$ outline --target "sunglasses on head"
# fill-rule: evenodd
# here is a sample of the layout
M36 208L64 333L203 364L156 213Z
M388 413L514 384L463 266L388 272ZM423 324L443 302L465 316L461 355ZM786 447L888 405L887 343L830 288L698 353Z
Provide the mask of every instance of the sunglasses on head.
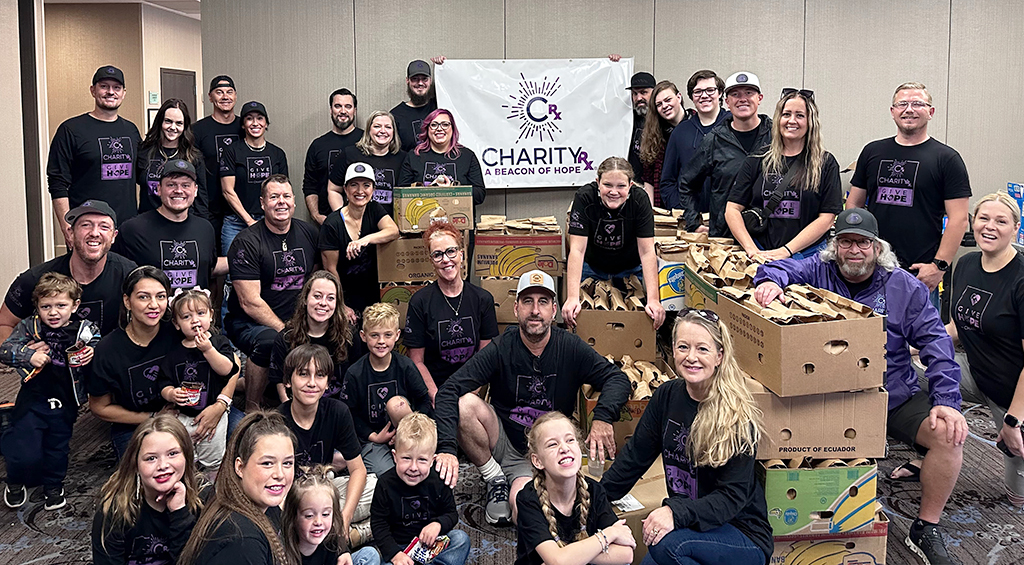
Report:
M688 308L688 307L679 311L681 316L686 316L691 312L708 321L716 325L720 320L718 314L713 311L705 309Z
M784 88L783 87L781 97L784 98L789 95L795 93L809 100L814 101L814 91L806 89Z

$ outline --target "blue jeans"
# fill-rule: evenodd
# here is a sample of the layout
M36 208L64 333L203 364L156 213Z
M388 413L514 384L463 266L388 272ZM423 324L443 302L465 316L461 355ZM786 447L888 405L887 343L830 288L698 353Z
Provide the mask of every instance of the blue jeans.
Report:
M245 412L234 406L232 406L228 413L228 437L230 437L235 428L245 416Z
M130 430L116 428L112 428L110 433L111 437L111 441L114 448L117 459L119 461L126 451L129 443L134 432L134 428Z
M236 214L225 215L221 231L221 243L222 255L226 257L231 244L238 233L248 227L246 223ZM252 218L257 221L263 218L263 215L252 215Z
M381 557L377 549L371 546L366 546L351 553L351 556L353 565L381 565Z
M827 246L827 239L824 238L816 244L814 244L799 252L793 253L792 258L795 259L801 259L815 255Z
M929 292L929 297L930 302L938 311L939 309L941 313L940 306L940 298L938 288Z
M432 564L443 565L464 565L468 557L469 552L471 548L469 535L460 530L453 529L446 534L450 539L449 546L432 560ZM386 565L393 565L389 561Z
M687 528L673 530L658 543L648 548L648 553L642 561L642 565L703 565L720 564L725 565L765 563L767 558L763 551L734 526L728 524L706 532L700 532Z
M643 278L642 265L621 272L616 274L611 274L595 270L584 261L582 267L582 274L581 281L591 277L596 280L627 279L632 275L637 275L642 282Z

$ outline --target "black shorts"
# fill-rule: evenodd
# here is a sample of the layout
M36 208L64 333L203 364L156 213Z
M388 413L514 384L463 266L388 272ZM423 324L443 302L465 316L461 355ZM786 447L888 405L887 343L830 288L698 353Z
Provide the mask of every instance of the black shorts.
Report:
M917 443L916 438L921 425L929 416L930 411L933 407L927 391L921 389L910 398L902 404L888 412L887 435L911 446L920 454L926 454L928 449Z

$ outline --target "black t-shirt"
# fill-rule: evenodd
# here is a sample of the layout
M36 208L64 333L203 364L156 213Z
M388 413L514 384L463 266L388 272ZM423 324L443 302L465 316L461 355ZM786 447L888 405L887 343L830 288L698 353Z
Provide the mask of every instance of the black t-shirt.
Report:
M398 184L398 180L402 165L407 157L407 152L402 150L382 156L364 154L359 148L353 145L347 148L337 156L337 162L332 166L330 181L341 188L345 185L344 177L349 164L359 162L365 163L373 167L375 174L375 188L372 200L382 204L389 215L393 215L393 190Z
M100 397L108 394L112 396L112 402L130 411L147 413L159 411L166 403L160 394L157 382L161 365L166 355L181 345L179 335L169 322L162 322L159 331L146 348L133 342L124 330L119 329L101 339L95 350L93 360L87 367L91 368L86 387L90 396ZM135 424L113 423L112 431L131 431L135 429Z
M358 359L365 350L365 346L358 337L348 346L346 359L340 361L335 355L335 346L326 333L324 336L309 338L308 344L324 346L330 354L334 363L335 369L323 397L339 398L344 380L345 374L353 359ZM291 330L286 328L280 331L275 339L272 349L268 375L269 383L276 385L285 382L283 372L285 358L290 351L289 338Z
M410 299L402 343L408 348L424 348L424 362L436 386L440 386L478 350L481 340L490 340L499 335L493 299L491 293L466 281L460 297L446 298L435 281L415 293ZM458 315L454 315L457 307Z
M868 288L873 282L873 277L870 277L863 281L858 283L850 282L840 274L840 281L846 286L850 296L852 297L856 296Z
M758 138L759 128L755 128L747 131L738 131L734 129L732 130L737 139L747 154L751 153L756 148L755 144Z
M1024 363L1024 348L1021 343L1024 332L1024 257L1017 253L1009 264L995 272L986 272L981 265L981 252L971 252L958 261L953 274L950 315L956 326L959 339L967 353L971 374L982 393L1004 408L1008 408L1016 390Z
M336 133L332 130L313 140L306 153L302 191L305 196L318 195L318 212L323 215L327 215L331 210L327 197L327 182L334 170L333 168L338 157L346 148L354 146L361 138L364 130L355 127L350 133L342 135ZM344 177L344 169L340 174ZM343 182L338 186L344 186Z
M276 565L269 542L264 534L251 520L239 513L233 511L209 536L195 560L195 565L235 565L241 563L248 565ZM279 533L281 528L281 509L275 506L267 508L266 515L275 531Z
M324 222L320 232L319 247L321 251L338 251L337 269L343 288L345 304L361 315L363 308L380 301L380 288L378 280L377 253L375 244L367 245L355 259L349 260L346 254L347 245L353 240L347 230L342 212L344 208L331 213ZM365 208L357 238L380 231L379 223L387 214L383 206L376 202L370 202Z
M460 146L458 157L452 158L429 149L424 150L418 155L413 151L409 152L402 166L399 182L400 187L407 187L417 183L424 185L433 181L438 177L443 175L454 180L454 184L473 187L473 199L475 207L482 204L486 196L486 188L478 158L472 150Z
M158 191L161 176L168 158L167 154L176 159L180 158L174 149L163 149L163 153L155 147L141 148L136 158L135 168L136 180L139 187L138 212L140 214L161 207L161 202ZM209 212L206 178L204 174L199 174L197 181L197 193L194 201L190 209L191 213L203 216ZM198 173L205 170L205 164L201 155L197 155L195 161L190 161ZM218 184L217 190L221 189Z
M517 526L518 540L515 565L543 565L543 560L535 549L541 544L549 540L555 541L550 532L549 524L543 512L537 491L531 481L516 496L518 515ZM591 478L585 477L586 484L590 495L590 505L586 522L586 535L594 535L598 529L606 528L614 524L617 520L614 510L603 487ZM571 516L564 516L554 505L550 506L556 522L559 538L568 544L576 540L580 529L580 506L576 504Z
M118 328L118 316L122 301L121 287L126 276L137 267L135 263L115 253L108 253L104 269L96 279L87 285L82 285L82 296L79 308L75 316L79 319L88 319L99 327L102 335L106 336ZM72 254L66 254L35 266L20 274L10 286L4 301L13 315L20 319L24 319L33 313L32 293L40 278L49 272L59 273L71 277L70 260Z
M402 151L410 151L416 146L423 122L430 113L437 109L437 103L436 98L431 98L425 105L417 108L412 107L403 101L390 110L395 119L396 125L396 133L399 137Z
M197 286L208 290L218 255L214 230L210 222L191 213L183 222L175 222L165 217L156 210L151 210L131 219L121 227L111 250L128 258L139 265L149 265L159 267L170 279L172 287L190 289Z
M264 180L274 174L288 175L288 167L285 152L275 145L268 142L259 152L250 148L243 138L223 149L220 169L221 177L235 177L234 190L245 210L251 215L264 215L260 203L261 186ZM234 213L226 208L226 213Z
M197 383L201 385L200 399L196 406L175 406L179 411L187 415L196 416L205 408L217 402L217 398L228 381L240 369L234 362L233 348L228 338L220 334L213 334L210 340L215 350L232 361L232 368L228 375L222 376L212 370L204 354L197 348L190 348L180 344L166 354L161 365L156 387L158 393L166 387L181 387L183 382Z
M141 502L136 521L131 527L106 531L104 536L104 522L106 518L101 508L97 509L92 524L92 552L94 565L123 565L127 564L152 565L174 565L187 542L197 519L189 510L187 506L175 511L167 510L160 512L152 508L148 503Z
M440 534L445 534L458 524L459 519L453 492L440 478L436 470L431 466L429 475L417 485L410 486L403 482L394 468L380 475L376 484L370 510L371 528L374 534L374 539L384 557L383 561L389 561L412 541L428 523L437 522L441 525Z
M107 202L115 212L118 225L137 214L134 167L136 152L141 141L139 132L135 124L119 116L114 122L108 122L97 119L87 113L69 119L60 124L51 142L46 171L49 191L52 199L68 197L70 209L77 207L87 200L94 199Z
M588 237L584 260L592 268L612 275L639 266L641 262L637 238L654 237L654 217L650 200L642 189L631 185L629 196L619 209L611 210L605 207L600 199L598 186L595 181L577 189L569 215L569 234Z
M851 185L867 190L867 208L878 220L880 236L891 244L902 266L906 268L912 264L931 262L937 251L942 237L942 220L945 213L945 201L971 197L971 190L967 169L960 155L952 148L932 138L920 144L912 146L899 146L894 137L874 141L865 146L858 158Z
M392 352L391 362L386 370L378 372L372 368L369 353L352 364L346 373L342 395L342 399L350 409L353 419L357 436L364 444L368 442L369 434L379 432L389 420L386 410L386 404L393 396L403 396L409 401L413 410L432 415L432 406L426 386L414 363L406 356Z
M331 465L334 451L339 451L346 460L351 460L360 455L361 446L355 432L351 414L347 406L341 401L330 398L321 398L318 404L316 416L310 430L303 429L295 421L291 413L292 400L282 403L277 410L283 414L287 424L296 436L297 442L295 449L296 467L321 464Z
M288 234L276 234L270 231L263 219L241 231L231 244L228 255L230 277L234 280L255 280L261 283L260 295L281 320L288 320L293 312L299 295L307 277L319 262L317 243L317 229L309 223L293 218ZM228 303L228 314L243 321L252 320L241 306L236 292L231 292Z
M228 210L224 200L220 180L223 149L240 142L241 120L237 115L230 124L224 124L218 122L210 115L192 124L192 129L196 145L202 153L206 169L202 171L196 170L201 174L205 174L209 208L212 215L217 216L223 216Z
M821 214L826 213L838 214L843 209L841 180L839 174L839 166L832 154L826 152L822 164L820 182L817 191L798 189L800 179L795 177L783 194L783 198L769 218L767 231L754 239L765 249L778 249L790 241ZM765 174L760 156L747 156L742 165L729 195L729 201L742 205L746 208L766 206L783 178L783 174ZM786 168L794 166L798 157L787 157Z
M634 172L634 180L639 183L645 182L642 175L643 170L643 166L639 155L645 121L645 116L640 116L634 112L633 117L633 126L627 158Z

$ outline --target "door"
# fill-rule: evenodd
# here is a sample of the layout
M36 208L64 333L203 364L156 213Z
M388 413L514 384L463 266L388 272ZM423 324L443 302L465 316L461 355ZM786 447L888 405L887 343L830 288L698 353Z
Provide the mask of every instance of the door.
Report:
M160 82L161 104L168 99L177 98L185 102L193 122L199 119L196 113L196 73L192 71L160 68Z

